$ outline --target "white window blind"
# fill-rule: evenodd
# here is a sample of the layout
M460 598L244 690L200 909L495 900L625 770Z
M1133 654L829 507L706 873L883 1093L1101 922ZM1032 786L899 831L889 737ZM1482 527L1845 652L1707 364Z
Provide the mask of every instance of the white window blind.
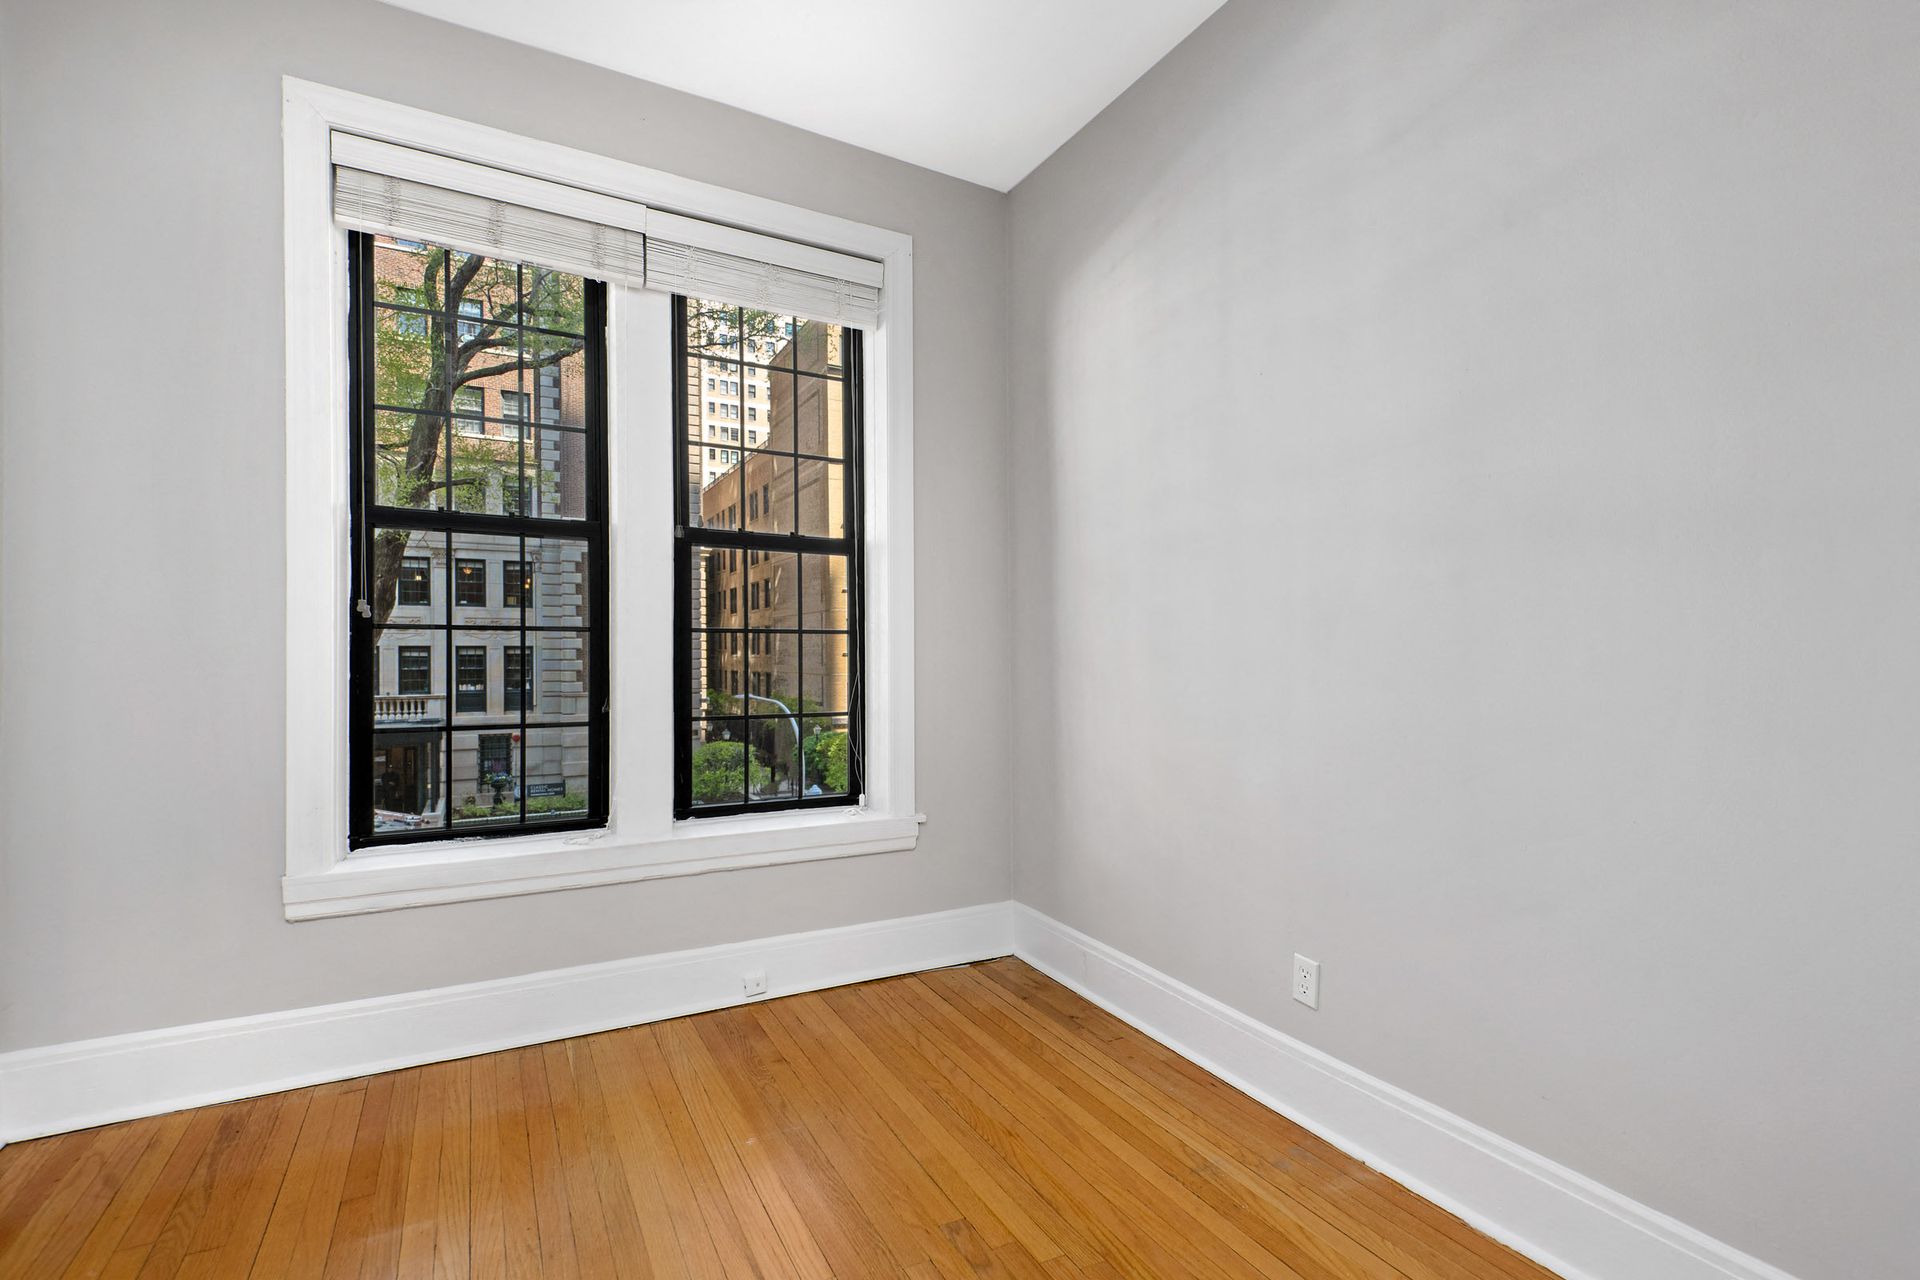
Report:
M333 135L335 222L353 228L556 268L606 281L685 294L870 329L880 317L883 268L878 262L659 210L634 201L338 132Z

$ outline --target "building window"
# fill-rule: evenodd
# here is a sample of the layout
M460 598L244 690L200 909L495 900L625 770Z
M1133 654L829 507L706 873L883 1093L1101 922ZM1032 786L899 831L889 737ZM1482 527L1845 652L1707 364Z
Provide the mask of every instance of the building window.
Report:
M525 423L528 418L527 408L528 396L524 393L516 391L501 391L501 416L514 422Z
M455 695L455 710L459 712L484 714L487 710L487 650L485 646L458 646L456 650Z
M401 606L431 606L431 558L426 556L403 556L399 568L396 603Z
M431 649L426 646L402 646L398 648L396 694L410 696L422 696L431 694Z
M605 438L605 285L548 269L354 232L349 236L354 501L351 554L360 596L351 618L349 843L355 849L401 841L605 825L607 805ZM537 391L553 420L540 423L537 452L515 430L495 437L480 430L488 392L500 385L500 417L525 422ZM396 689L427 706L375 710L381 649L397 651ZM536 701L531 678L536 641L556 694ZM488 561L501 564L506 621L488 601ZM489 698L491 654L501 653L504 698ZM430 606L437 595L448 604L425 616L392 617L398 605ZM535 608L532 587L536 564L551 584ZM537 805L527 804L526 772L538 769ZM434 590L435 564L450 579L444 597ZM425 328L395 324L397 316L428 317Z
M485 608L487 604L486 563L483 559L457 558L455 562L454 583L454 601L458 607Z
M532 562L509 560L502 563L503 592L502 607L508 609L518 609L528 606L532 597Z
M675 297L676 363L690 371L712 361L715 348L765 353L770 418L800 426L774 429L743 464L703 482L697 465L679 497L675 591L678 655L675 813L683 818L855 803L861 793L860 612L862 559L858 516L859 330L822 322L799 321L722 303ZM676 435L697 460L699 425L688 419L697 407L676 396ZM730 359L717 362L736 392L742 367ZM726 417L739 418L736 404L721 406Z

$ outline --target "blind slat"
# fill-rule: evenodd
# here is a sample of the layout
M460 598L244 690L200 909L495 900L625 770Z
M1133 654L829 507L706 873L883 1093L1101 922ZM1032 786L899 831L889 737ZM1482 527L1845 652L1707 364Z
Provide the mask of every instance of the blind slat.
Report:
M651 288L867 329L879 319L881 292L878 287L670 241L650 236L647 243L647 285Z
M344 166L335 166L334 216L342 224L399 238L429 241L464 251L549 267L596 279L636 286L645 285L645 236L631 230Z

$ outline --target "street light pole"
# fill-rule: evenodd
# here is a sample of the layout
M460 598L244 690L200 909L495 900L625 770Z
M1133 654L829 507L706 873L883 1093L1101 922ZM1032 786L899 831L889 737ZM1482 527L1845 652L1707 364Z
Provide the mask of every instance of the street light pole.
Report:
M747 692L742 695L749 699L770 703L778 707L787 715L795 737L796 751L796 767L802 766L803 748L801 730L793 710L785 704L773 698ZM749 753L752 749L750 739L746 746Z

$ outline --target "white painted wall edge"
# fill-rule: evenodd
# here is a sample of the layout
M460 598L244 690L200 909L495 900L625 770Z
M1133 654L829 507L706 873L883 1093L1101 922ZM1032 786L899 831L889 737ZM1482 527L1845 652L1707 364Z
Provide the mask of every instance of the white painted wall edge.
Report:
M1249 1017L1140 961L1022 904L1012 904L1014 954L1201 1067L1567 1280L1795 1280L1789 1274Z
M0 1143L427 1063L517 1047L746 1003L741 980L747 970L764 970L772 997L1007 955L1011 950L1011 905L1004 902L402 994L140 1032L0 1054Z

